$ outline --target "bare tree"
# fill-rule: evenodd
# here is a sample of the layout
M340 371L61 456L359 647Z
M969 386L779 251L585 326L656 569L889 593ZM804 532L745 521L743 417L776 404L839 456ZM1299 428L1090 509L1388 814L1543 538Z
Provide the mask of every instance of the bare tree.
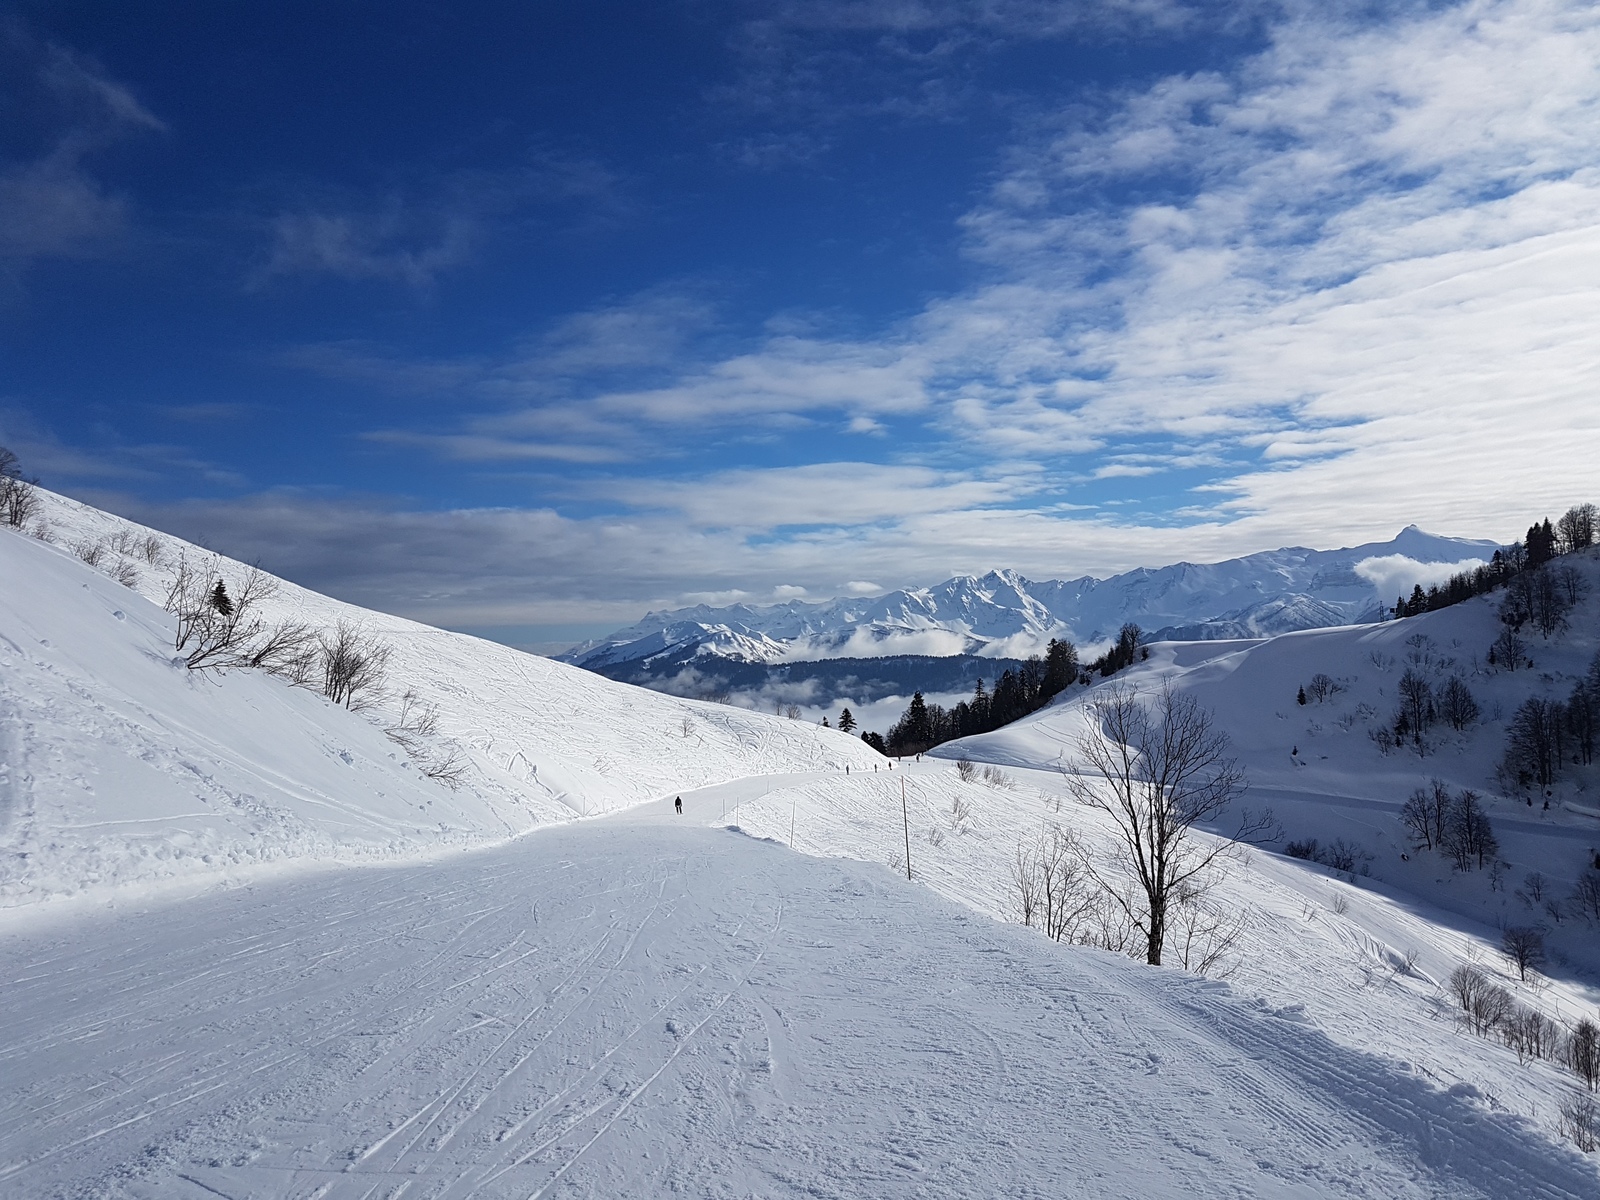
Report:
M1582 571L1569 564L1563 564L1549 569L1569 608L1576 605L1589 594L1589 584L1587 578Z
M1407 668L1398 685L1400 721L1418 746L1422 744L1424 734L1436 717L1436 708L1433 690L1427 679L1414 670Z
M1523 667L1527 660L1526 642L1510 627L1503 629L1491 646L1488 655L1491 664L1508 671L1514 671Z
M1586 1017L1578 1022L1567 1041L1564 1057L1568 1066L1585 1084L1592 1093L1600 1082L1600 1027Z
M1505 929L1502 934L1502 951L1510 962L1518 969L1519 979L1526 981L1529 970L1541 967L1544 962L1544 934L1539 928L1530 926L1513 926Z
M1327 673L1316 673L1306 686L1306 692L1309 697L1319 703L1326 701L1329 697L1342 689Z
M322 650L323 692L332 702L354 709L369 707L379 699L390 650L351 622L339 621L332 633L319 635Z
M1469 871L1475 862L1480 870L1498 851L1498 842L1492 830L1492 824L1476 793L1469 790L1461 790L1451 802L1440 849L1452 858L1458 870Z
M1427 788L1417 788L1402 808L1401 817L1402 823L1422 846L1430 850L1442 848L1451 805L1451 795L1442 780L1434 779Z
M1178 898L1207 878L1208 869L1233 846L1228 840L1205 844L1190 837L1195 824L1219 816L1243 789L1243 774L1229 753L1228 736L1215 728L1211 715L1189 697L1165 688L1148 708L1129 686L1113 686L1089 707L1095 726L1077 740L1078 769L1064 773L1068 788L1079 802L1108 813L1118 833L1123 862L1137 882L1137 891L1120 890L1090 862L1086 867L1105 893L1115 898L1145 941L1147 963L1160 965L1170 912Z
M1597 509L1592 502L1571 507L1556 523L1555 527L1562 553L1569 553L1587 548L1594 543L1596 534Z
M1524 788L1534 784L1543 789L1553 784L1563 768L1563 753L1567 722L1565 707L1561 702L1540 696L1532 696L1521 705L1509 723L1506 745L1500 769L1502 777L1512 786Z
M1455 730L1461 731L1476 721L1480 715L1480 707L1464 680L1458 675L1452 675L1440 688L1438 694L1438 716Z

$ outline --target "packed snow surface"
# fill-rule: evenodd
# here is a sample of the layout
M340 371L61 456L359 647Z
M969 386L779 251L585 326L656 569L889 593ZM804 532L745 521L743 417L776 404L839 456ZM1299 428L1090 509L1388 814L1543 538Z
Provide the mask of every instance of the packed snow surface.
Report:
M1276 1010L1223 984L1089 950L1066 951L1023 929L988 921L874 865L806 859L778 845L674 818L665 803L635 817L557 828L497 849L426 864L332 872L0 939L8 1017L0 1050L9 1084L0 1127L0 1192L24 1196L265 1197L827 1196L832 1197L1593 1197L1598 1181L1590 1166L1466 1089L1444 1090L1409 1064L1332 1041L1295 1008ZM688 796L691 815L739 804L753 789L737 786Z

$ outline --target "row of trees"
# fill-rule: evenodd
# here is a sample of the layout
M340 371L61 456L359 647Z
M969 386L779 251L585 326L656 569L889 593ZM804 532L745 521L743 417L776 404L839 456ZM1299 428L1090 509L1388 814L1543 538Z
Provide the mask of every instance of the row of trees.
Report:
M997 729L1044 706L1081 675L1076 649L1070 641L1052 638L1044 656L1032 655L1017 669L1004 670L990 693L981 678L977 681L972 698L948 708L927 703L920 690L914 694L910 704L884 740L886 751L892 754L917 754L950 740ZM863 739L871 744L873 739L863 733Z
M1401 597L1393 609L1394 616L1402 618L1440 609L1495 590L1526 572L1535 571L1558 556L1586 549L1596 544L1597 512L1595 504L1585 503L1573 507L1554 524L1548 518L1531 526L1523 540L1495 552L1488 564L1453 576L1442 585L1434 585L1425 591L1419 583L1409 597Z
M1500 767L1502 783L1521 790L1551 787L1569 765L1591 765L1600 736L1600 653L1596 654L1583 678L1578 681L1566 701L1537 696L1528 698L1519 708L1508 725L1506 746Z

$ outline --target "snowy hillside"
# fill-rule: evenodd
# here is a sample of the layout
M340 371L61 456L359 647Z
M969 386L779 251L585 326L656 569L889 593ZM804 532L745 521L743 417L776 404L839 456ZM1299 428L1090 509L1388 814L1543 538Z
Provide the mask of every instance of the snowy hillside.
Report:
M813 603L795 601L769 606L698 607L649 614L636 625L570 651L562 659L620 678L644 668L659 676L702 657L762 662L903 655L1027 655L1057 633L1085 645L1113 638L1122 624L1131 620L1155 635L1186 639L1253 637L1370 619L1418 581L1439 581L1455 566L1487 560L1496 544L1429 535L1412 526L1390 541L1331 551L1285 548L1207 565L1181 563L1158 569L1139 569L1106 579L1031 581L1005 569L979 577L957 577L933 587L893 591L880 597Z
M1160 645L1125 677L1148 688L1168 679L1221 707L1257 785L1301 835L1367 826L1370 876L1255 853L1236 858L1214 892L1231 940L1191 942L1187 973L1051 940L1018 925L1012 870L1020 848L1067 827L1103 857L1105 821L1066 802L1058 765L1087 693L950 752L1016 765L976 775L946 759L890 764L853 739L816 726L643 692L498 646L357 610L284 584L269 607L315 625L355 621L392 646L387 700L356 713L260 671L195 672L174 661L172 616L110 573L158 597L185 547L52 497L53 544L0 533L0 795L6 896L0 922L1 1051L11 1098L0 1109L0 1195L146 1197L911 1196L1578 1197L1600 1195L1600 1174L1561 1138L1559 1108L1580 1092L1569 1070L1465 1030L1445 981L1468 961L1563 1029L1595 1011L1580 922L1551 938L1562 959L1521 981L1496 950L1495 908L1522 902L1432 861L1390 862L1373 830L1392 820L1390 792L1440 763L1451 781L1482 772L1498 747L1438 733L1423 760L1365 736L1361 706L1390 701L1402 654L1433 676L1467 672L1489 715L1541 687L1559 689L1594 643L1592 599L1562 640L1532 647L1538 668L1494 676L1470 652L1495 621L1485 602L1384 626L1318 631L1247 644ZM1571 873L1591 827L1572 780L1572 811L1493 812L1507 858ZM439 707L438 729L401 746L388 736L405 692ZM1340 687L1313 711L1293 694L1313 670L1339 671ZM466 763L455 789L419 770L455 750ZM112 904L31 904L65 893Z
M262 607L268 620L294 619L320 631L346 621L391 650L381 703L357 714L257 670L191 671L174 658L173 618L158 606L181 555L234 585L243 566L48 493L43 518L56 545L6 531L0 535L0 902L8 906L149 882L207 876L271 862L397 858L502 840L549 823L611 811L679 789L746 775L865 763L874 756L860 741L809 724L659 695L491 643L342 604L286 583ZM406 703L410 714L435 709L437 731L410 737L409 751L384 733L400 724ZM423 771L448 765L454 781L427 778Z
M1496 771L1510 717L1528 697L1565 698L1600 648L1600 559L1591 553L1566 559L1595 585L1561 634L1527 641L1534 666L1497 671L1483 653L1501 631L1495 595L1401 622L1298 633L1249 643L1165 643L1116 680L1074 689L1049 708L996 732L940 746L928 759L864 777L787 785L706 815L812 855L879 862L918 881L995 919L1019 921L1018 860L1064 828L1117 878L1117 837L1106 815L1073 802L1062 771L1076 769L1075 742L1086 730L1086 706L1112 685L1134 686L1149 694L1166 685L1200 700L1229 734L1251 784L1246 794L1213 828L1231 833L1243 807L1273 807L1284 828L1273 853L1244 848L1229 859L1207 900L1232 940L1207 942L1202 921L1198 953L1221 946L1207 973L1226 975L1235 994L1255 997L1262 1011L1306 1021L1309 1035L1389 1061L1491 1111L1517 1113L1545 1139L1562 1137L1560 1107L1585 1091L1558 1063L1523 1058L1493 1029L1481 1037L1466 1026L1449 981L1457 969L1477 970L1525 1011L1538 1012L1562 1031L1595 1017L1600 998L1599 913L1584 914L1575 894L1600 848L1600 768L1571 767L1549 797L1497 790ZM1400 807L1414 790L1437 780L1453 793L1469 787L1481 795L1500 845L1485 867L1459 870L1440 852L1420 848L1401 826ZM1482 705L1481 717L1460 732L1435 724L1418 746L1382 744L1371 735L1392 728L1399 680L1408 669L1434 684L1462 677ZM1502 932L1513 927L1539 931L1549 961L1524 979L1502 950ZM1285 842L1313 840L1351 852L1350 862L1331 865L1284 856ZM1335 686L1325 697L1298 704L1298 689L1325 672ZM1180 937L1169 944L1169 961L1185 961ZM960 758L988 766L961 774ZM1485 1183L1486 1194L1517 1194Z

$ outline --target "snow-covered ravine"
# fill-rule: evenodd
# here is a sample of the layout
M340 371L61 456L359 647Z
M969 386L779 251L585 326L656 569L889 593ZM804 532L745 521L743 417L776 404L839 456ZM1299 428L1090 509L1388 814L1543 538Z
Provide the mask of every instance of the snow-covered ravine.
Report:
M1593 1168L1510 1114L1440 1088L1413 1067L1330 1040L1293 1007L1277 1011L1235 988L1089 950L1064 950L1021 928L989 921L873 864L820 860L693 820L755 788L739 784L731 795L693 794L681 820L661 805L626 817L547 830L508 845L434 863L340 869L102 917L62 916L55 926L2 935L5 1098L0 1114L0 1194L21 1196L266 1197L826 1196L831 1197L1440 1196L1593 1197Z

